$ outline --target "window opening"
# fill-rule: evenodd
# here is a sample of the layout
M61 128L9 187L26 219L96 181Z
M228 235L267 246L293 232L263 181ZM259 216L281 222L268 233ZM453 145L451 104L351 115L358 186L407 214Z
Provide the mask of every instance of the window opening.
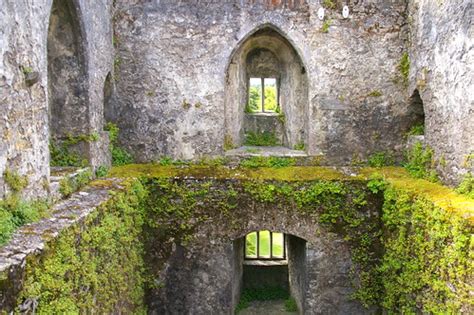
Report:
M286 260L286 235L282 233L272 232L267 230L250 233L246 235L245 240L245 245L244 249L245 253L245 259L250 260Z
M272 113L279 112L279 101L278 80L275 78L263 78L250 78L249 83L248 112L252 113L256 113L267 112Z

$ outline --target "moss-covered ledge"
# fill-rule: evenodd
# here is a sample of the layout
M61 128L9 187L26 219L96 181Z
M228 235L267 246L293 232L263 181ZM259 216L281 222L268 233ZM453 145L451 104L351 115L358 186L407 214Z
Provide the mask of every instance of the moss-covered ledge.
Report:
M19 306L32 310L39 304L38 312L63 313L90 310L102 313L125 312L144 312L144 290L147 264L143 261L146 245L141 238L144 230L153 231L158 226L164 239L184 231L192 234L194 225L206 220L242 220L241 207L236 207L238 200L242 204L258 204L269 211L287 205L288 212L297 211L308 214L323 226L339 231L339 222L346 231L344 238L352 244L352 259L359 264L356 298L365 305L379 305L389 312L402 313L473 313L473 222L474 202L439 184L412 178L400 167L372 168L298 167L266 168L233 168L225 166L163 166L146 164L117 167L111 170L109 179L96 180L86 188L54 206L52 217L23 227L0 252L0 309L9 311ZM363 230L358 215L370 214L377 224L368 225L370 232ZM367 213L363 207L370 200L378 202L375 211ZM377 244L383 251L368 250L370 244ZM214 206L216 215L205 212ZM199 208L209 216L199 216ZM217 224L237 229L232 224ZM252 211L248 211L249 217L256 214Z
M140 310L143 305L143 293L141 284L131 282L142 282L141 246L138 239L141 234L141 225L131 220L139 217L139 203L143 193L138 180L109 179L94 182L69 198L52 205L51 216L38 222L26 225L17 231L6 245L0 248L0 313L19 312L23 311L46 313L75 313L81 310L95 310L101 313L111 313L115 311ZM129 254L124 258L117 251L115 257L111 251L114 247L127 250ZM126 263L128 258L135 261L120 269L116 262ZM120 283L121 279L128 279L129 284ZM127 235L135 239L126 238ZM138 268L139 272L133 273Z
M474 200L468 198L457 193L452 189L441 184L411 177L405 169L401 167L364 168L336 167L296 166L277 168L232 168L224 166L201 166L197 165L187 166L162 166L155 164L131 164L112 168L109 174L110 177L125 178L152 177L172 178L223 179L256 180L297 181L327 180L331 181L370 180L375 174L381 174L387 183L398 189L406 191L416 195L422 195L439 207L450 212L454 211L474 225Z
M362 301L372 301L389 312L402 313L474 313L474 269L473 254L474 201L458 194L451 188L424 180L412 178L402 167L367 168L299 167L275 168L241 168L190 166L181 167L149 165L130 165L113 169L111 175L119 177L151 177L175 179L237 179L254 183L265 191L273 182L284 181L307 181L364 182L368 185L371 191L383 193L383 205L381 211L380 241L383 248L383 252L379 262L371 272L361 274L361 286L356 298Z

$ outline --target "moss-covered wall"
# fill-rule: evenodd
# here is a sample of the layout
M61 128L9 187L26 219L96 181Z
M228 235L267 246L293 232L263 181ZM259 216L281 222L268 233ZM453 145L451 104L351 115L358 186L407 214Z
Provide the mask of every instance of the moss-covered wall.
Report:
M14 296L7 296L5 290L11 283L12 279L7 276L0 279L0 286L2 290L2 297L13 298L16 302L15 312L28 311L41 314L110 313L146 313L144 302L145 278L143 255L142 229L144 222L144 210L142 203L147 194L146 188L137 180L129 180L119 191L111 192L113 196L90 213L84 219L64 230L57 236L52 235L40 255L31 255L26 258L25 269L13 279L15 285L21 288ZM2 304L2 311L11 311L11 305ZM42 237L46 238L48 234L46 230Z
M86 216L81 222L66 229L57 236L52 235L41 255L29 254L21 282L13 282L11 275L2 274L0 285L2 298L16 298L18 306L33 308L42 313L77 312L136 312L185 312L191 308L198 314L209 312L231 312L234 305L235 255L232 242L253 230L269 229L298 236L308 241L305 275L307 279L305 308L307 314L329 311L337 313L366 313L381 307L389 312L402 313L473 313L473 202L440 185L410 178L398 168L352 170L356 176L347 176L335 169L313 168L261 169L253 170L218 168L166 168L154 166L140 166L113 170L115 176L132 171L134 179L125 180L123 189L108 187L110 181L96 181L93 185L109 189L112 197ZM332 291L338 292L337 300L333 298ZM19 290L9 290L14 286L20 286Z

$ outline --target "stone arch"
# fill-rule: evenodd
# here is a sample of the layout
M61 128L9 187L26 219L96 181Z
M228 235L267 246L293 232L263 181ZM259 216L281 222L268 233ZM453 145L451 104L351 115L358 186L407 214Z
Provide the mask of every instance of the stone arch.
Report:
M249 76L248 57L256 51L267 51L273 54L280 64L281 75L279 79L279 94L281 111L285 118L282 127L282 141L283 145L291 148L300 143L307 143L308 110L309 106L308 89L309 82L307 72L307 68L300 55L291 42L280 29L270 24L263 24L256 28L241 40L231 54L226 70L225 95L225 120L226 136L231 138L233 144L239 146L243 144L244 138L245 107L248 100Z
M87 71L87 63L84 32L78 11L78 7L73 0L53 0L49 20L47 43L48 77L49 128L51 140L57 143L61 143L70 136L87 135L90 131L89 105ZM82 159L89 160L88 147L87 143L79 143L72 148Z

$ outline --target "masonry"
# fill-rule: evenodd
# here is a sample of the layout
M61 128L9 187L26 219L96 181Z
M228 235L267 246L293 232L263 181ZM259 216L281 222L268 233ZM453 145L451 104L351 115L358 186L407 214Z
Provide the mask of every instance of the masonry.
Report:
M468 241L472 236L472 202L446 186L462 186L472 194L474 166L474 72L473 6L470 0L437 1L433 0L229 0L225 1L131 0L0 0L0 240L6 244L1 248L0 311L24 309L57 312L127 312L225 314L234 312L245 285L244 242L248 232L268 230L287 235L288 263L282 276L299 310L304 314L396 312L472 312L472 259L468 257ZM437 184L409 177L402 168L361 169L378 157L390 157L390 164L408 166L411 146L421 151L413 158L442 182ZM135 162L140 164L112 168L107 179L86 185L93 177L105 176L111 167ZM255 96L262 112L249 110L250 98ZM264 99L273 99L276 108L266 113ZM262 83L256 94L251 96L252 79ZM117 248L126 248L128 255L118 255ZM120 263L130 268L116 272ZM111 284L100 291L99 282ZM426 251L434 254L432 265Z

